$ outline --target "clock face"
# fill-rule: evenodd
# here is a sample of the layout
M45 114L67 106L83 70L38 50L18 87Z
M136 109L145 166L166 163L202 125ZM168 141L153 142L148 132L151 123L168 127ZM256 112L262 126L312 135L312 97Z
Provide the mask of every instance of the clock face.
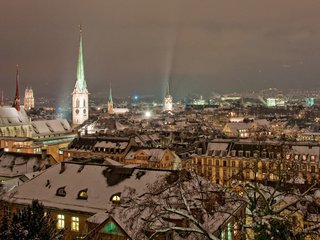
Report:
M79 109L77 109L75 110L76 114L79 114Z

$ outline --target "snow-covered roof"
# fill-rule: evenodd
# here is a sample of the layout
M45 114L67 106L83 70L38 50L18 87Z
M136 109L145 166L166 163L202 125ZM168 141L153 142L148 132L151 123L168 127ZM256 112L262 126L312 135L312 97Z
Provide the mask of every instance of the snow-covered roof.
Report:
M211 156L217 156L221 155L223 151L226 152L228 150L229 142L212 142L208 143L206 155Z
M132 160L136 158L134 157L138 154L142 153L147 156L149 161L159 161L162 159L165 152L165 149L153 148L152 149L148 149L130 150L128 153L125 157L126 160Z
M17 111L17 109L13 107L3 106L5 107L0 107L0 126L19 125L23 125L30 124L29 118L28 117L23 107L20 108L20 111Z
M21 204L30 204L32 199L36 198L44 204L44 206L51 208L57 208L92 213L110 210L112 206L111 198L114 194L123 192L127 187L135 188L138 194L144 193L147 189L148 184L154 182L162 176L166 176L169 172L156 170L145 170L127 167L126 168L116 167L112 167L104 165L86 165L67 162L53 166L36 177L22 185L17 187L14 192L8 193L4 198L9 201ZM78 193L83 190L87 190L88 199L82 199L78 199ZM66 196L56 196L57 190L63 186L66 193Z
M116 114L123 114L129 112L129 109L127 108L113 108L113 112Z
M18 176L37 171L41 166L40 165L41 155L24 154L10 153L3 153L0 157L0 176L13 177Z
M63 133L69 133L71 132L71 128L67 120L65 119L55 119L53 120L46 120L32 121L32 134L33 136L42 135L47 135Z
M129 142L119 142L103 141L97 141L97 142L94 146L94 148L98 148L115 149L124 149L128 146Z
M230 131L235 134L239 133L238 132L238 130L248 130L252 125L252 123L236 122L229 122L231 123L226 123L225 128L224 126L224 131Z

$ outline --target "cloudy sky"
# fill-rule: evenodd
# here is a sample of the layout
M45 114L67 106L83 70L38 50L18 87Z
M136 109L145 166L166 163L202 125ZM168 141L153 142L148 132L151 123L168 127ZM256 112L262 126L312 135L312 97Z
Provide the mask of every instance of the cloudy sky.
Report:
M106 94L110 81L115 96L131 96L135 94L162 96L166 80L171 77L172 95L177 98L190 93L208 94L212 92L227 92L249 90L257 90L269 87L287 88L320 88L320 1L316 0L225 0L103 0L26 0L0 0L0 87L9 97L14 95L15 67L17 63L21 66L21 92L27 86L32 86L37 96L48 96L61 98L71 93L76 79L76 67L78 48L78 25L83 23L84 31L85 73L89 91L93 94Z

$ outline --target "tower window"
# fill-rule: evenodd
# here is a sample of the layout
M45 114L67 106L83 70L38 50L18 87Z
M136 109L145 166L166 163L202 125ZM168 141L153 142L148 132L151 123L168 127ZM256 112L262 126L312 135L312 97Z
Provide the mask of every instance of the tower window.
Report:
M80 107L80 103L79 99L76 99L76 107L79 108Z
M83 102L83 106L86 107L86 102L84 98Z

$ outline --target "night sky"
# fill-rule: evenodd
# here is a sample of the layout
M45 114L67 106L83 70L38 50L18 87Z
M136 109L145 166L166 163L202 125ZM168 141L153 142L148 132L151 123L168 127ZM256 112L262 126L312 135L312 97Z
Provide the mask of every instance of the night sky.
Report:
M232 0L228 1L214 0L94 0L90 1L70 0L0 0L0 90L4 90L7 97L14 96L15 66L17 62L21 67L20 80L22 93L26 86L32 86L36 96L45 96L63 98L71 93L76 79L76 67L79 39L79 23L83 24L84 34L85 74L90 93L94 95L106 95L111 81L114 97L131 96L135 94L162 96L167 78L171 78L171 93L175 99L190 93L207 95L213 92L228 92L250 90L257 90L269 87L275 87L283 89L294 88L303 88L310 89L320 87L320 1L316 0Z

